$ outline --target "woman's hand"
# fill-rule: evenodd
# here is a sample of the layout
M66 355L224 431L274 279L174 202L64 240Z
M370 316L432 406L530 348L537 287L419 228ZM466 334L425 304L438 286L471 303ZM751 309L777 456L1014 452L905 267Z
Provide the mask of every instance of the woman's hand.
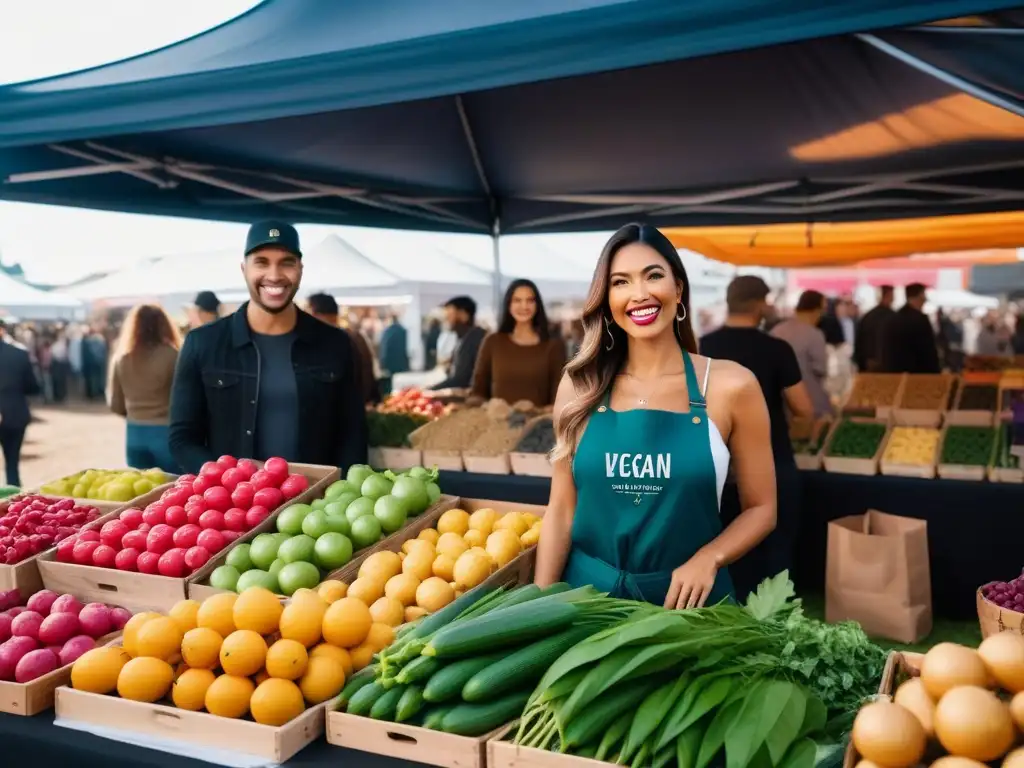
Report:
M673 571L671 582L664 605L668 609L678 609L702 607L709 597L713 589L719 568L719 562L715 555L705 550L700 550L685 563Z

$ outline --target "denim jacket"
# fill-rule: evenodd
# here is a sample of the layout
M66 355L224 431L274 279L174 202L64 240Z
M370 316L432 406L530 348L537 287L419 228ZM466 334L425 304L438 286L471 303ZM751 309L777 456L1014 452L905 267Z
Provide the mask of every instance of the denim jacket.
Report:
M189 332L178 359L172 392L169 442L173 456L187 473L196 473L203 463L224 454L257 459L269 458L254 455L256 420L260 381L260 355L252 339L244 304L233 314ZM299 310L292 356L298 391L298 420L299 446L297 455L282 457L290 461L337 466L344 472L351 464L365 463L367 456L367 429L365 407L357 379L355 355L351 342L343 330L330 327Z

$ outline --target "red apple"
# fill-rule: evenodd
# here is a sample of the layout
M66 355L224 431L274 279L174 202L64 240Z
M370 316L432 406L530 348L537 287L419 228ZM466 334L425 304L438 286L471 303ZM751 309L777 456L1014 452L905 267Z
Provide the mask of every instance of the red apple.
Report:
M278 484L274 476L264 470L259 470L251 476L250 480L257 492L265 488L276 488Z
M225 469L228 469L236 467L238 460L234 457L230 455L221 455L216 461L216 463Z
M224 528L224 514L217 510L209 509L200 516L199 523L200 527L204 529L211 529L220 530Z
M81 565L92 565L92 556L94 552L101 544L96 541L82 541L80 538L74 546L73 551L74 562Z
M147 506L143 513L143 521L149 525L154 526L165 522L165 506L159 502L155 502Z
M233 542L243 535L243 532L228 530L220 531L227 545Z
M242 459L237 463L236 468L243 472L248 480L252 476L258 469L255 463L249 459Z
M136 508L128 508L120 513L119 518L128 530L135 530L143 521L143 512Z
M270 512L266 507L255 505L248 510L245 517L247 529L251 530L257 526L269 517Z
M220 480L221 486L226 489L229 493L233 492L239 482L243 482L247 480L246 476L240 471L235 468L226 469Z
M298 474L291 474L280 484L280 489L285 499L292 499L299 495L308 489L309 485L309 481L304 475Z
M129 549L145 550L146 546L147 533L140 530L133 530L127 532L121 540L121 547Z
M230 508L232 505L229 491L225 487L218 486L208 489L204 494L204 499L209 509L217 510L223 512Z
M101 544L93 550L92 557L92 564L98 567L107 568L111 568L115 567L115 563L117 552L112 546Z
M186 568L185 561L185 551L179 548L174 548L167 551L160 556L158 560L158 572L163 576L180 578L184 576Z
M123 537L130 529L119 519L109 521L102 526L100 533L102 543L108 546L116 548L119 547Z
M195 494L202 495L207 489L218 486L219 480L219 476L215 478L209 475L200 474L192 484L192 492Z
M254 505L263 506L270 510L275 509L283 503L284 497L282 493L278 488L270 487L266 487L256 492L253 501Z
M186 549L190 547L195 546L197 538L202 529L198 525L192 524L186 524L174 532L173 537L173 543L175 547Z
M137 568L137 561L140 554L140 550L133 548L125 548L118 552L115 557L114 567L119 570L124 571L135 571Z
M203 531L198 535L196 545L202 547L213 553L220 551L227 544L220 530L208 529Z
M256 490L253 484L248 481L241 481L235 487L231 494L231 501L233 506L243 509L247 509L251 506Z
M224 524L226 529L238 532L246 531L246 511L238 508L230 508L224 515Z
M186 514L187 524L198 525L202 514L206 511L205 507L200 504L186 508Z
M202 546L193 546L186 551L184 557L185 564L190 571L194 571L199 569L209 561L212 556L211 552Z
M175 505L167 508L165 514L165 523L173 527L177 528L187 523L187 515L186 510L181 506Z
M154 574L158 574L158 564L161 556L153 552L146 551L139 554L136 566L139 573Z
M282 458L278 457L273 457L266 460L264 464L264 470L276 479L278 486L288 476L289 472L288 462Z
M162 555L172 548L173 544L173 537L174 529L164 524L161 524L151 529L147 536L147 544L146 548L150 552Z

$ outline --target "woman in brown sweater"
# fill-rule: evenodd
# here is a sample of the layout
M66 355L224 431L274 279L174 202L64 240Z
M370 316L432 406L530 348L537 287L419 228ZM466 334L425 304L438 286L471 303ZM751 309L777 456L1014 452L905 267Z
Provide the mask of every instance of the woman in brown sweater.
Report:
M566 360L564 343L550 336L550 329L542 299L536 286L531 280L517 279L510 284L505 294L499 330L487 336L481 345L474 371L472 394L486 399L497 398L513 403L522 400L528 400L538 407L549 407L553 402Z
M156 468L175 474L181 472L171 455L168 442L168 426L171 390L181 339L177 329L162 308L157 305L145 304L134 307L126 319L118 343L118 348L110 370L109 396L111 411L127 418L126 443L127 466L141 469Z

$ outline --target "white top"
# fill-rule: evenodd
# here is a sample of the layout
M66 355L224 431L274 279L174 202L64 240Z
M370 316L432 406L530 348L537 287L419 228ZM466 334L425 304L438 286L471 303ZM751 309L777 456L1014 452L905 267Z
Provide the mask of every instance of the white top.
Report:
M729 469L731 454L717 426L712 419L708 416L710 447L715 468L717 496L720 511L723 492ZM711 362L709 357L701 389L701 393L706 403L706 395Z

